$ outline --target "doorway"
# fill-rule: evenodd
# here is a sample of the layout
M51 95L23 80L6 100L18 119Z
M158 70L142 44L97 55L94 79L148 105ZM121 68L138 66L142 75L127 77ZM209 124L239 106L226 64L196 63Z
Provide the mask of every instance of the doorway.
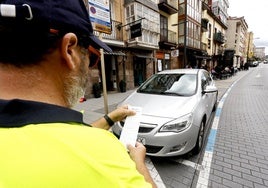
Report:
M139 86L145 81L146 77L146 58L134 57L133 58L133 62L134 78L134 84L135 86Z

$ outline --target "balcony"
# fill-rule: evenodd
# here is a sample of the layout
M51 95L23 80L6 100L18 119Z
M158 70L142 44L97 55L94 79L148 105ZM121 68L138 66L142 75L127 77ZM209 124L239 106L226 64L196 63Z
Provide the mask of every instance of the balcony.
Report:
M174 14L178 12L178 1L174 0L159 0L158 8L163 11L169 14L170 15Z
M176 32L169 30L167 30L162 33L167 33L167 35L165 35L161 34L160 36L159 47L163 49L170 49L172 47L176 47L176 43L177 41L176 36Z
M226 41L225 40L224 35L220 32L216 32L218 33L214 33L214 41L219 43L222 44Z

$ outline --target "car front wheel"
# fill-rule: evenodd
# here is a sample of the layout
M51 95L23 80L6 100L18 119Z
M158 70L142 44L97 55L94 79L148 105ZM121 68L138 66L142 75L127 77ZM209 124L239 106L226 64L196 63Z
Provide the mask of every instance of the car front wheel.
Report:
M200 125L200 127L197 139L195 146L192 151L192 152L194 155L198 154L201 150L203 146L204 141L205 125L204 121L202 121Z

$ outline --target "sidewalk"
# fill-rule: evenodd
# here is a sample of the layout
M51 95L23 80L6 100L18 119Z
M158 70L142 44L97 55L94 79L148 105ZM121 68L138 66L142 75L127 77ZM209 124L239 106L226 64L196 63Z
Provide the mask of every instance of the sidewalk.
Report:
M84 115L84 120L86 123L90 123L102 117L105 113L104 104L104 100L103 96L99 98L91 98L81 103L78 103L74 108L74 109L79 111L83 111ZM123 93L117 92L119 93L108 93L107 96L108 108L108 112L110 112L114 109L115 109L118 103L120 102L134 91L135 90L129 90Z
M77 104L74 108L76 110L85 112L84 113L84 120L86 123L90 123L102 117L105 113L103 96L99 98L91 98L86 101ZM238 80L245 75L250 71L250 69L247 71L240 71L236 73L237 74L233 76L223 80L215 80L216 86L217 86L219 91L218 99L219 101L226 91L234 82ZM117 104L120 102L134 91L135 90L129 90L123 93L117 92L119 93L108 93L107 98L108 106L108 110L109 112L116 108Z

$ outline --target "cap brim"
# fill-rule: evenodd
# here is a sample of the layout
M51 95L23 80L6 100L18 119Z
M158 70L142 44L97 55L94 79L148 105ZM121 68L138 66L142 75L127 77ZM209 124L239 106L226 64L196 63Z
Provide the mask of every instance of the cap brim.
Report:
M90 39L93 43L93 46L97 48L101 48L108 52L112 52L112 49L103 42L97 37L94 35L92 35L91 34Z

